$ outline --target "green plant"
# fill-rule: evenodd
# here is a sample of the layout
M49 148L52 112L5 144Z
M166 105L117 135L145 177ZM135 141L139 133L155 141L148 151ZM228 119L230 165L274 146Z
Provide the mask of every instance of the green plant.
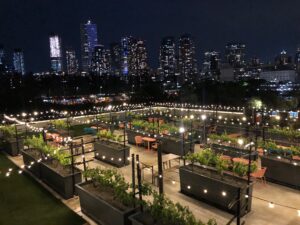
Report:
M68 127L68 123L64 120L55 120L51 122L54 127L55 125L55 128L60 129L67 129Z
M91 179L94 185L94 187L98 187L100 184L101 188L103 188L111 190L115 199L119 201L123 204L127 206L133 206L135 202L136 203L145 204L145 202L139 202L137 198L133 198L133 190L134 188L134 192L136 187L133 188L130 184L126 182L124 177L115 170L106 169L108 170L102 169L97 168L95 169L91 169L84 171L83 175L87 178ZM151 194L151 189L149 185L147 184L143 184L141 189L143 195L147 195ZM131 186L131 191L130 189Z
M62 166L66 166L71 164L71 161L70 154L65 152L59 151L61 150L51 145L47 145L44 141L42 135L38 135L40 136L34 136L25 139L24 144L37 150L43 155L48 157L48 156L58 161Z
M15 127L13 126L8 125L6 126L1 126L0 129L3 134L3 136L7 138L14 137L15 137L16 133Z
M248 165L237 162L232 163L231 161L224 159L221 158L221 155L216 154L210 149L205 149L200 152L196 153L191 153L186 156L187 160L191 161L192 164L197 163L198 163L205 166L210 166L214 167L217 171L218 173L222 174L223 171L230 171L231 167L232 168L232 172L240 176L244 176L246 172L247 173L248 169ZM251 167L251 172L253 172L257 170L257 166L256 162L252 162Z
M248 164L246 164L239 162L235 162L233 163L233 167L232 171L239 176L243 177L243 176L247 175L248 169ZM252 162L250 168L250 172L252 173L256 171L257 169L257 164L256 162Z
M155 190L153 193L153 201L151 204L149 201L148 206L150 215L154 218L155 221L159 221L163 224L186 225L204 225L206 224L201 221L197 220L188 207L183 206L179 203L174 203L164 195L159 195ZM217 225L216 220L212 219L208 221L207 225Z

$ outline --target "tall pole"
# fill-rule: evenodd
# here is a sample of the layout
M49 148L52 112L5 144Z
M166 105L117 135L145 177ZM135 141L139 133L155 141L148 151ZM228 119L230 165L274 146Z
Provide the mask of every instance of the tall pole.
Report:
M163 171L162 158L161 143L158 143L157 154L158 152L158 180L159 194L161 194L162 195L164 191L163 188Z
M141 203L142 201L142 192L141 188L142 190L141 177L141 171L139 159L139 155L136 155L137 167L137 172L138 186L139 192L138 190L139 195L139 199ZM142 213L143 211L143 204L140 204L140 209Z
M135 176L135 155L133 154L131 155L132 169L132 181L133 195L133 199L135 199L136 191ZM135 201L133 201L134 203L134 208L135 206Z

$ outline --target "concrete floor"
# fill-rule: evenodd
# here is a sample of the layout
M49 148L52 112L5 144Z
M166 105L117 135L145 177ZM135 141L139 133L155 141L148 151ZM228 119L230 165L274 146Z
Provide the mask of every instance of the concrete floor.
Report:
M252 211L241 220L245 220L247 225L300 225L300 218L298 215L297 209L300 209L300 191L299 191L282 186L270 183L265 184L255 183L253 196L254 196L252 204ZM167 196L175 202L180 202L183 206L188 206L195 216L205 222L206 221L211 218L215 218L219 225L226 225L232 216L233 215L227 213L180 193L180 189L178 169L179 165L173 162L174 169L164 171L164 189ZM81 212L78 196L74 198L69 200L62 200L66 205L83 217L92 225L95 223L83 214ZM139 154L141 160L158 156L155 151L149 151L142 147L131 146L131 153ZM89 168L101 167L104 168L115 168L115 167L97 160L88 163ZM131 165L118 169L125 177L131 183ZM18 157L10 157L14 163L20 166L23 164L21 155ZM145 177L144 182L151 182L151 172L145 169ZM282 205L291 206L296 209L290 209L276 205L276 203ZM275 207L271 209L268 206L268 202L273 202L275 203ZM88 153L85 157L88 159L93 157L93 153ZM256 198L260 198L268 200L267 202L261 200ZM199 145L196 146L196 151L199 151ZM52 191L54 195L60 198L56 193ZM47 188L47 185L42 184ZM82 160L79 157L78 160ZM236 224L234 221L232 224Z

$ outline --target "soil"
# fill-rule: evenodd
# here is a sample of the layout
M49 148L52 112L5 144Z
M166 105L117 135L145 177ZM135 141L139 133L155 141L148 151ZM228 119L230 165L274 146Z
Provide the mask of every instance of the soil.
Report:
M72 170L71 166L63 166L58 162L54 160L49 160L47 161L43 161L43 163L47 165L52 169L56 171L56 172L62 176L68 176L72 174ZM78 172L78 169L75 168L74 171L75 173Z
M196 165L192 166L193 165L188 165L184 167L186 168L186 169L213 179L218 180L225 183L239 187L245 187L247 186L247 182L245 179L234 176L227 173L226 172L222 175L218 173L215 169L208 167L205 168L201 166Z
M96 188L93 183L87 183L81 186L90 193L105 201L116 208L122 211L126 211L132 208L126 206L120 202L114 199L113 192L114 191L110 188L107 188L102 186L98 184L98 185Z

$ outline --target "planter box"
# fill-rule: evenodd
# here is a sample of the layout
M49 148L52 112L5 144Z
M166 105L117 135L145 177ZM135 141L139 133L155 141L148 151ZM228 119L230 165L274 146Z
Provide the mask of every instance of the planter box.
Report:
M137 144L135 142L135 136L147 136L147 133L145 132L138 132L133 130L127 129L126 130L127 136L127 140L129 144L133 144L133 145Z
M284 159L284 158L279 159L275 156L271 156L265 155L266 156L261 156L261 161L262 167L267 167L266 173L265 175L267 180L271 182L277 183L286 186L291 187L296 189L300 189L300 162L298 161L293 161L288 159Z
M72 198L74 194L73 179L73 175L71 174L66 176L62 175L57 171L45 163L40 163L41 165L41 176L42 180L58 193L64 198L67 199ZM82 182L82 178L81 173L78 168L74 168L75 173L74 174L74 178L75 184Z
M22 153L24 165L28 166L29 165L31 165L31 166L31 168L26 167L27 171L28 170L38 178L41 178L41 163L38 163L37 160L39 159L36 159L25 150L24 150L20 153ZM32 161L33 162L35 163L32 166L31 164Z
M125 146L125 147L121 144L111 142L107 141L98 141L94 143L95 154L95 158L118 167L123 167L121 166L129 165L129 161L128 159L130 156L130 148L129 146Z
M129 217L129 218L132 223L132 225L176 225L174 224L162 224L160 221L156 222L154 220L150 214L146 212L138 212Z
M222 145L216 144L212 144L212 150L217 154L221 154L229 156L233 158L235 158L235 157L248 159L249 157L249 151L245 149L241 149L229 146ZM255 152L253 147L251 155L251 160L257 160L258 156L258 152Z
M24 148L23 139L18 139L18 143L17 140L14 138L10 139L5 139L4 142L3 150L7 153L12 156L17 156L23 149Z
M217 173L216 169L194 165L184 166L179 168L180 178L181 192L187 195L195 198L199 200L207 203L232 214L236 214L238 209L236 201L239 187L241 189L241 214L242 216L251 211L252 199L251 197L247 199L244 197L247 193L247 180L242 178L227 174L221 175ZM249 190L249 197L252 196L253 186L252 181ZM233 205L230 209L229 205L233 202ZM226 196L221 195L225 191ZM206 188L207 193L203 192Z
M161 137L160 140L162 141L161 146L161 148L162 152L167 153L171 153L173 154L182 156L188 154L190 152L190 148L192 149L192 153L194 149L194 143L190 144L190 141L185 140L184 143L184 150L185 154L182 151L182 141L180 138L168 137Z
M99 224L104 225L131 225L131 222L130 222L128 217L134 213L136 209L131 209L125 210L123 211L113 206L109 203L97 196L96 196L84 189L84 185L89 183L90 182L86 183L76 184L76 192L78 193L80 201L80 204L82 212L83 212L89 216Z

